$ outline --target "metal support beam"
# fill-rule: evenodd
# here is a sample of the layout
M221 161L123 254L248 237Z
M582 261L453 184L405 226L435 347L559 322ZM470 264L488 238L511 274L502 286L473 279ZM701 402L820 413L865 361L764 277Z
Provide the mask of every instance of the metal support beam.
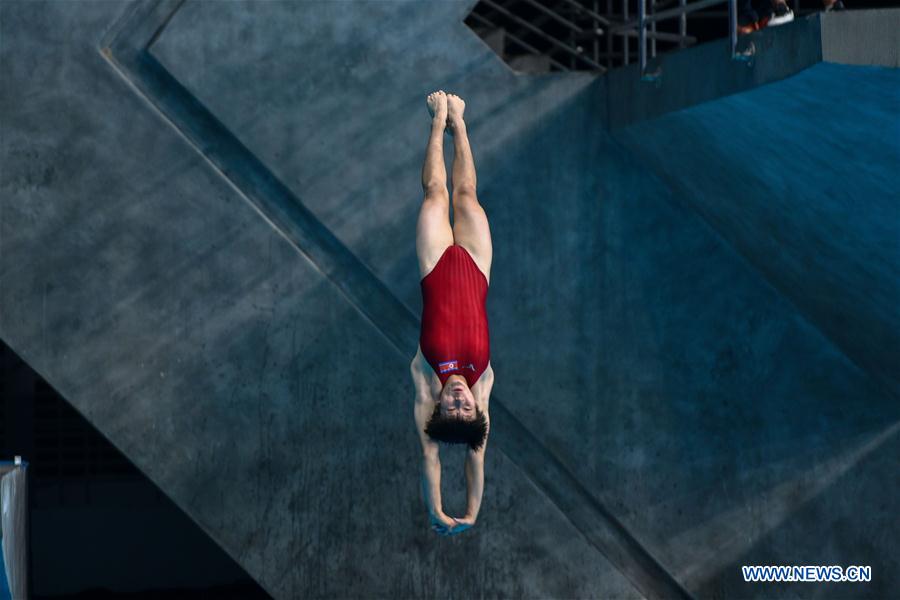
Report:
M736 56L737 40L737 9L736 0L728 0L729 14L729 24L730 46L730 56L732 59Z
M583 5L579 3L574 0L560 0L566 3L581 11L587 15L592 17L604 25L610 25L609 21L601 15L587 8Z
M665 19L679 16L682 14L687 14L718 4L728 1L729 0L697 0L699 1L689 3L683 8L679 6L674 8L659 12L645 18L645 22L660 21ZM626 22L616 25L608 29L607 33L614 33L638 27L639 21L626 21Z
M641 75L643 76L645 71L647 62L646 49L646 27L647 23L646 6L646 0L637 0L638 4L638 26L639 62Z
M678 43L683 41L691 44L696 43L696 37L687 35L684 36L674 33L645 31L645 37L651 40L655 38L660 41ZM620 32L616 35L634 38L639 36L639 32L636 30L629 30L631 31Z
M521 0L534 7L548 16L577 33L584 33L585 31L581 27L550 9L535 0Z
M512 41L533 54L540 56L546 55L536 48L527 43L508 31L504 29L504 35ZM471 16L484 25L496 29L502 28L486 18L473 12L468 16ZM569 70L566 66L549 56L546 56L550 62L561 70ZM506 63L507 56L500 56Z
M531 53L548 57L555 67L565 70L579 68L582 63L602 72L615 65L620 56L622 65L630 64L632 57L631 38L636 38L642 76L646 76L646 67L650 58L656 58L659 50L657 42L670 43L680 48L695 44L698 38L687 34L687 14L694 13L696 18L727 17L733 58L737 47L736 0L637 0L638 19L629 18L629 0L622 0L620 21L612 25L615 16L613 0L605 0L605 16L600 14L599 0L591 0L590 8L574 0L481 0L479 4L484 14L504 16L504 31L509 41ZM672 18L677 19L677 33L657 31L657 23ZM525 41L533 35L553 46L552 50L540 50ZM532 7L538 12L527 19L512 12L512 8L525 8L521 5ZM573 62L569 67L549 56L557 50L565 53ZM485 17L473 11L470 16L492 27L499 27ZM726 4L729 11L699 12L711 6ZM600 48L599 36L607 37L605 52ZM622 48L619 52L613 35L621 38ZM570 5L574 11L564 10ZM559 26L566 28L560 33Z
M613 48L613 40L612 36L606 36L606 62L607 68L612 68L613 64L612 60ZM612 9L612 0L605 0L607 18L611 18L613 16Z
M515 22L521 25L532 32L536 35L572 56L585 62L601 72L605 72L605 68L599 64L570 46L548 35L536 27L491 0L481 0L482 3L503 14Z

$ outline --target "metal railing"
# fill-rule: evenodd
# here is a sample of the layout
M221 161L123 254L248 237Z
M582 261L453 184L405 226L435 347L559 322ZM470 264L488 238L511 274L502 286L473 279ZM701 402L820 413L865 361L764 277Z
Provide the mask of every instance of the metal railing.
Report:
M727 14L731 57L742 58L746 55L737 53L737 0L637 0L637 18L630 16L630 0L621 0L621 12L614 14L614 0L605 0L605 15L600 12L600 0L515 0L482 0L475 8L484 7L483 11L474 10L469 16L473 22L492 29L503 28L506 38L528 53L546 57L547 61L558 69L567 70L580 66L603 73L618 59L623 66L632 62L631 40L637 37L637 56L642 79L654 79L658 74L647 72L648 59L657 56L657 42L676 44L679 49L696 43L697 38L687 34L687 15L716 5L727 4L727 13L716 13L719 18ZM677 19L677 32L658 31L657 23ZM519 6L532 8L533 16L527 19L513 11ZM545 42L557 57L552 56L534 46ZM620 42L621 50L615 50L616 40ZM605 39L605 51L601 51L601 42ZM587 45L593 46L593 53L586 50ZM569 66L564 64L565 57L571 62Z
M640 71L643 79L654 79L656 75L647 73L647 29L649 24L652 28L653 44L651 49L652 57L656 56L656 39L660 39L655 27L656 23L665 19L678 18L679 22L680 34L679 38L686 38L686 18L689 13L727 2L728 6L730 53L732 58L737 57L737 9L736 0L699 0L689 3L684 0L679 0L679 6L649 15L646 14L646 0L637 0L638 6L638 19L621 23L608 29L606 34L613 35L629 35L632 31L637 30ZM661 5L668 5L670 1L655 4L657 8Z

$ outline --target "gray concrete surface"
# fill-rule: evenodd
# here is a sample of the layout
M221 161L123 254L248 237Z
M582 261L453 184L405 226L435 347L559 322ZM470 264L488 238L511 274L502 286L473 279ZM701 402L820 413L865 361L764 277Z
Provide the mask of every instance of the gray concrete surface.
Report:
M656 594L667 576L698 597L832 597L833 586L744 584L740 564L871 564L877 576L869 585L841 585L845 597L882 597L899 584L889 562L900 534L889 499L897 497L899 407L877 373L856 359L801 305L683 193L682 186L627 139L607 132L607 80L580 74L516 77L463 23L465 3L184 3L158 35L151 54L192 97L219 120L217 129L191 111L165 116L166 98L149 98L99 53L100 41L118 18L145 5L4 2L2 9L2 203L0 211L0 335L95 424L275 597L631 597ZM383 324L404 326L398 309L368 314L359 305L359 289L387 292L412 316L421 310L413 238L428 120L423 97L439 87L467 98L468 127L479 174L479 196L490 218L495 254L488 302L498 417L488 456L484 504L477 527L457 538L439 539L428 530L421 498L407 366L416 344ZM650 580L630 549L610 551L610 524L619 523L666 576ZM464 503L461 454L444 453L444 495L451 509ZM305 225L287 229L263 211L294 199L307 210ZM259 164L228 172L235 139ZM240 189L264 168L282 184ZM692 140L673 148L689 158L705 149ZM544 474L550 455L572 479ZM192 139L190 131L212 131L220 137ZM875 86L868 71L850 71Z
M900 22L900 10L894 9L830 12L821 14L822 57L824 61L844 64L895 67L900 67Z

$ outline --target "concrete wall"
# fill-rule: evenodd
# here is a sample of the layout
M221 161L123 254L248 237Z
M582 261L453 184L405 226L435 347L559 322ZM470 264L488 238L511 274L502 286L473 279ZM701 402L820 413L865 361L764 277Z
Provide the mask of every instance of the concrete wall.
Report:
M612 597L659 596L669 580L699 597L792 596L798 588L742 583L740 564L871 564L878 576L871 584L841 586L847 597L882 597L899 582L886 563L898 533L887 499L897 496L899 406L883 387L682 196L682 191L606 131L607 81L582 74L517 77L462 23L468 4L396 2L184 3L155 40L151 54L179 84L130 80L99 53L99 39L130 7L117 4L6 3L2 4L4 152L0 336L49 380L275 597L419 597L442 596ZM430 533L421 497L408 363L416 348L411 320L421 309L413 241L428 124L424 96L438 87L464 96L479 180L479 197L490 219L495 252L489 298L496 419L487 461L484 503L477 527L454 539ZM453 513L464 506L462 455L444 451L444 502ZM556 460L575 481L550 490L542 467ZM610 524L621 524L637 546L614 552ZM149 34L164 17L165 6L146 12ZM179 112L171 104L184 93L198 103ZM804 584L803 593L828 593L827 585ZM595 501L570 504L576 487ZM291 213L304 222L296 228L282 224Z
M656 172L683 201L700 214L852 360L878 378L895 397L900 397L900 232L900 112L900 71L892 68L821 63L785 81L673 113L623 130L616 135L650 171Z
M52 2L2 4L4 156L0 335L67 398L276 597L323 596L524 595L637 597L637 592L499 450L488 458L490 488L476 535L444 540L431 533L421 495L408 366L415 346L398 351L329 280L326 274L269 224L103 57L99 43L114 21L136 7L117 3L65 4ZM392 258L414 268L414 220L420 196L418 147L429 122L423 103L425 89L466 70L474 57L454 47L461 38L483 52L477 59L504 77L509 71L461 25L421 5L418 30L442 26L432 53L447 59L433 81L392 88L419 116L406 121L406 112L380 120L383 137L402 114L408 137L391 143L409 151L405 178L356 199L387 198L380 217L405 233L406 247L374 221L365 224L382 249L400 249ZM293 22L328 32L320 25L344 16L355 29L371 28L378 9L406 15L402 6L362 2L355 13L322 3L320 21L298 14ZM343 147L367 129L373 114L359 113L341 130L337 114L306 146L338 156L336 142L321 135L344 131ZM445 460L445 504L454 514L464 508L462 456L451 453ZM212 12L226 24L249 5L189 3L184 8ZM366 174L341 169L328 175L362 190ZM336 87L329 94L368 106L364 88L346 96ZM317 80L285 76L284 81L318 86ZM325 164L312 162L307 174L326 174ZM271 4L272 11L295 11L297 4ZM575 81L553 91L562 95L584 83ZM430 63L423 61L406 75L412 80ZM410 295L419 283L414 275L405 282ZM376 156L392 156L391 151L375 144ZM239 21L261 14L257 4ZM314 61L296 55L297 66Z
M749 90L790 77L822 61L854 65L900 67L900 40L895 32L900 28L900 9L813 12L784 25L766 28L751 35L739 36L733 53L728 36L674 52L663 52L648 59L643 78L638 62L608 72L603 78L610 92L605 99L608 128L615 130L672 112Z

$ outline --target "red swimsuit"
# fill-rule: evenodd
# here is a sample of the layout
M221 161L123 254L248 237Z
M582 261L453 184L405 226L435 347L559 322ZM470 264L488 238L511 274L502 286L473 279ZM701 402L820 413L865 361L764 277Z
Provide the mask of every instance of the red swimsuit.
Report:
M459 374L465 377L470 388L477 382L489 363L489 339L486 300L488 288L487 280L470 255L461 245L451 245L446 249L433 270L421 280L423 303L420 342L423 355L444 385L450 375Z

